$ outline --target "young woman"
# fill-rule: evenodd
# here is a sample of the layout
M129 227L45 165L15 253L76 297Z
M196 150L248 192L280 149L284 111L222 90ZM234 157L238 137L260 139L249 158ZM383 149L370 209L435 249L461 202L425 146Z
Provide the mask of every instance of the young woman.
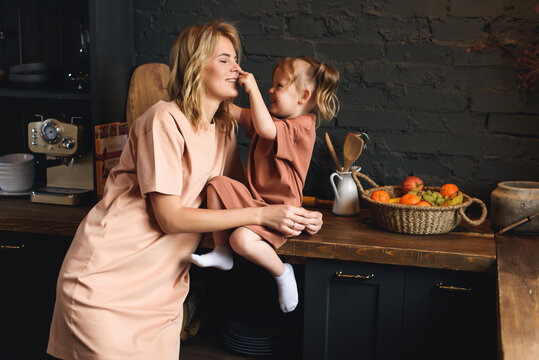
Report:
M233 209L242 207L265 206L269 204L287 204L300 206L302 202L302 192L310 162L316 136L316 111L321 121L328 121L336 115L338 104L336 93L339 81L339 72L334 68L311 58L283 58L276 67L273 76L273 87L269 90L270 98L269 112L265 105L253 75L245 72L240 72L239 82L249 95L251 110L234 107L232 113L244 127L252 139L247 171L248 187L237 181L225 176L220 176L211 180L208 189L208 207ZM232 268L233 264L232 250L269 271L275 278L279 292L279 304L283 312L294 311L298 302L298 291L292 266L281 261L274 250L284 243L288 234L257 225L236 228L231 234L222 231L214 232L215 249L210 253L202 255L191 254L191 262L203 267L211 266L226 270ZM292 223L292 229L298 228L298 224Z
M57 295L47 353L62 359L115 360L178 359L183 303L189 288L188 257L197 247L202 233L252 225L262 225L296 236L305 228L313 234L322 226L321 214L293 206L277 206L224 210L198 209L205 197L204 191L207 181L218 175L241 176L242 170L235 143L234 120L228 110L231 100L238 95L237 82L239 67L236 56L240 51L239 37L235 28L227 23L212 22L201 26L193 26L182 32L172 46L170 59L171 73L169 92L173 101L157 103L138 119L132 127L118 166L112 169L106 184L103 198L89 213L80 225L62 266L57 285Z

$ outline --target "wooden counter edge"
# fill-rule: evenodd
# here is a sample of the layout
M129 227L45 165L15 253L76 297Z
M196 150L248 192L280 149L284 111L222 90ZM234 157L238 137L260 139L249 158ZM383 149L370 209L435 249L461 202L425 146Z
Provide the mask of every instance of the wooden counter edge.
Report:
M539 262L539 235L529 236L522 236L505 234L496 237L497 254L498 308L498 331L500 355L499 359L510 360L518 360L539 359Z
M291 238L277 251L278 255L304 258L312 258L367 262L403 266L413 266L427 268L477 272L487 272L492 273L496 271L496 256L491 257L476 255L445 252L434 252L426 250L399 248L392 248L385 246L377 246L357 244L340 244L328 242L304 241L300 239ZM206 234L201 240L199 247L207 249L213 248L213 243L210 236Z

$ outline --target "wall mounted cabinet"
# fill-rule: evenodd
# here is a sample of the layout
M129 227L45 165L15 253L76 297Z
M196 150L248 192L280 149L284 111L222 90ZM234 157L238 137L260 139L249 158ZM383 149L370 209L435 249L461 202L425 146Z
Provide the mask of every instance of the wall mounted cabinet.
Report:
M35 113L69 122L72 116L80 117L76 124L82 126L87 154L94 155L93 125L125 120L125 107L130 77L133 67L133 39L132 0L109 1L87 0L56 0L48 1L31 0L23 2L0 1L0 68L8 73L0 82L0 122L4 130L0 134L0 154L16 152L29 152L27 141L27 123L38 120ZM67 74L80 57L81 36L85 39L88 51L89 79L84 87L78 89L67 78ZM9 68L16 65L30 63L47 63L46 80L38 81L40 77L32 77L17 81L9 73Z

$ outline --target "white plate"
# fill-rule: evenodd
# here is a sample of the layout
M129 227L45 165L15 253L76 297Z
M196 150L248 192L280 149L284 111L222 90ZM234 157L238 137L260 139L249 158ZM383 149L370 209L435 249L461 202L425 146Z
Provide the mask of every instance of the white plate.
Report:
M30 195L31 191L30 190L22 192L8 192L1 189L0 190L0 196L21 196Z

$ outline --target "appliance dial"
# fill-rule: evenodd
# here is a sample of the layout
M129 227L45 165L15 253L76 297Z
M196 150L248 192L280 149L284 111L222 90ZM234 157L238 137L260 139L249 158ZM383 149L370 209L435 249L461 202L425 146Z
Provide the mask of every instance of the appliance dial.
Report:
M61 129L58 122L52 119L48 119L42 124L41 131L41 135L46 142L50 144L54 144L59 142L61 137Z
M72 137L68 136L63 139L62 140L61 144L64 148L69 150L72 149L75 145L75 141Z

